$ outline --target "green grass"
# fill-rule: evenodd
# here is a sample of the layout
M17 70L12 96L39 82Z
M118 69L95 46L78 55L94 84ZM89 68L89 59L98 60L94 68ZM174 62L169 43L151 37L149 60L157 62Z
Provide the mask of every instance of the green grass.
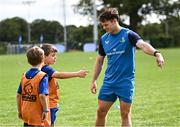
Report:
M165 58L166 63L163 69L158 68L155 63L155 59L154 58L144 54L142 51L137 51L136 56L136 91L133 104L132 113L133 127L148 126L180 126L180 67L180 49L163 49L159 50L162 52ZM95 95L91 94L89 89L91 81L92 73L92 69L97 53L70 52L70 53L59 54L57 62L53 67L57 70L62 71L76 71L80 69L85 69L89 70L89 75L84 79L78 78L58 80L60 87L61 91L60 100L61 110L58 112L57 117L56 125L63 126L94 126L96 116L97 102L97 94ZM18 119L17 115L16 100L16 94L17 88L19 84L22 73L30 67L27 62L25 54L21 55L4 55L0 56L0 121L0 126L4 126L6 125L13 126L17 125L18 126L22 125L22 121ZM117 101L112 107L109 112L107 120L107 126L120 126L120 116L119 110L115 108L115 105L119 105ZM98 80L98 88L100 87L103 79L103 73L105 69L106 65L105 65L101 74Z

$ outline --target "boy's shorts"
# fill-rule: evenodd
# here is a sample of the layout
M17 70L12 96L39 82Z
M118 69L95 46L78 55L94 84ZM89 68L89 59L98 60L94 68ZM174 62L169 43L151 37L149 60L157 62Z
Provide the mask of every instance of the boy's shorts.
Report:
M106 101L115 102L118 97L120 102L121 101L128 103L132 103L134 92L134 87L120 86L116 87L118 86L114 87L113 85L113 87L109 85L103 84L99 92L99 94L98 99L101 100Z
M54 125L56 118L56 114L59 109L60 108L50 108L51 118L51 125Z

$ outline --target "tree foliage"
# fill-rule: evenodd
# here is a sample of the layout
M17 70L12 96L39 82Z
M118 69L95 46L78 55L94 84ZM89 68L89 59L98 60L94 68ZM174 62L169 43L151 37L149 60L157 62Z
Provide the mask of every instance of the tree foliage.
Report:
M31 30L31 43L38 43L39 41L40 36L43 35L44 37L44 42L55 43L59 42L63 42L63 27L56 21L48 21L41 19L39 19L34 21L30 24ZM23 42L23 43L27 43L27 23L24 19L17 17L13 17L15 18L7 19L6 19L0 22L0 41L5 42L17 43L18 39L18 38L21 34Z
M33 40L37 41L37 38L38 40L40 36L43 35L44 37L44 41L47 42L56 43L61 41L62 43L63 39L63 27L56 21L48 21L41 19L41 20L40 19L33 21L33 23L31 24L32 34Z
M137 31L138 27L144 19L145 21L146 19L146 15L149 14L155 13L161 15L171 15L178 16L179 18L180 13L179 8L180 10L180 3L178 0L174 1L176 0L98 0L101 1L103 8L97 11L100 12L105 8L108 7L114 7L118 8L120 15L120 16L124 16L125 18L129 17L130 26L129 24L129 26L132 30ZM92 15L92 0L80 0L80 1L76 6L79 11L79 13L86 15ZM125 19L121 19L122 22Z
M68 40L68 45L69 49L82 49L84 44L84 43L91 42L92 42L93 35L92 30L93 32L93 27L94 26L90 25L86 27L84 27L80 26L80 27L70 26L67 27L68 37L67 36Z
M27 29L27 24L25 20L21 18L17 17L15 17L11 19L6 19L0 22L0 40L3 41L8 41L13 43L13 42L17 41L19 35L20 35L24 38L26 38L27 32L26 33Z

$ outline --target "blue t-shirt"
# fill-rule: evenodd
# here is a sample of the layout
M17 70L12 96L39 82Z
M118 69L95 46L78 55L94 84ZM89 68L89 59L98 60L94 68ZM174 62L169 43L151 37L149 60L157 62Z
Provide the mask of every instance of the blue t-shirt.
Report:
M40 82L39 89L39 94L49 94L48 89L48 75L45 75ZM30 79L34 77L39 71L37 68L32 68L28 71L27 71L25 75L27 79ZM22 93L22 87L20 82L20 84L17 92L20 94Z
M106 33L101 37L99 47L99 52L98 50L99 55L103 56L107 56L107 67L104 78L104 84L112 86L127 85L130 87L132 87L134 86L134 82L135 64L135 46L138 40L141 39L139 35L132 31L128 29L124 28L122 28L119 33L116 34Z
M49 78L49 82L52 78L52 75L55 71L53 68L48 65L46 65L42 67L41 71L45 72L48 76Z

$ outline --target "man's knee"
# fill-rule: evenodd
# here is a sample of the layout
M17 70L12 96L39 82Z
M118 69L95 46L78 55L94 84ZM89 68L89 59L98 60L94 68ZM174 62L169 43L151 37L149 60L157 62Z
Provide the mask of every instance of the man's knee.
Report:
M103 118L101 117L106 117L107 111L103 109L98 108L97 111L97 116Z
M122 120L123 119L128 119L126 118L130 117L130 111L121 111Z

